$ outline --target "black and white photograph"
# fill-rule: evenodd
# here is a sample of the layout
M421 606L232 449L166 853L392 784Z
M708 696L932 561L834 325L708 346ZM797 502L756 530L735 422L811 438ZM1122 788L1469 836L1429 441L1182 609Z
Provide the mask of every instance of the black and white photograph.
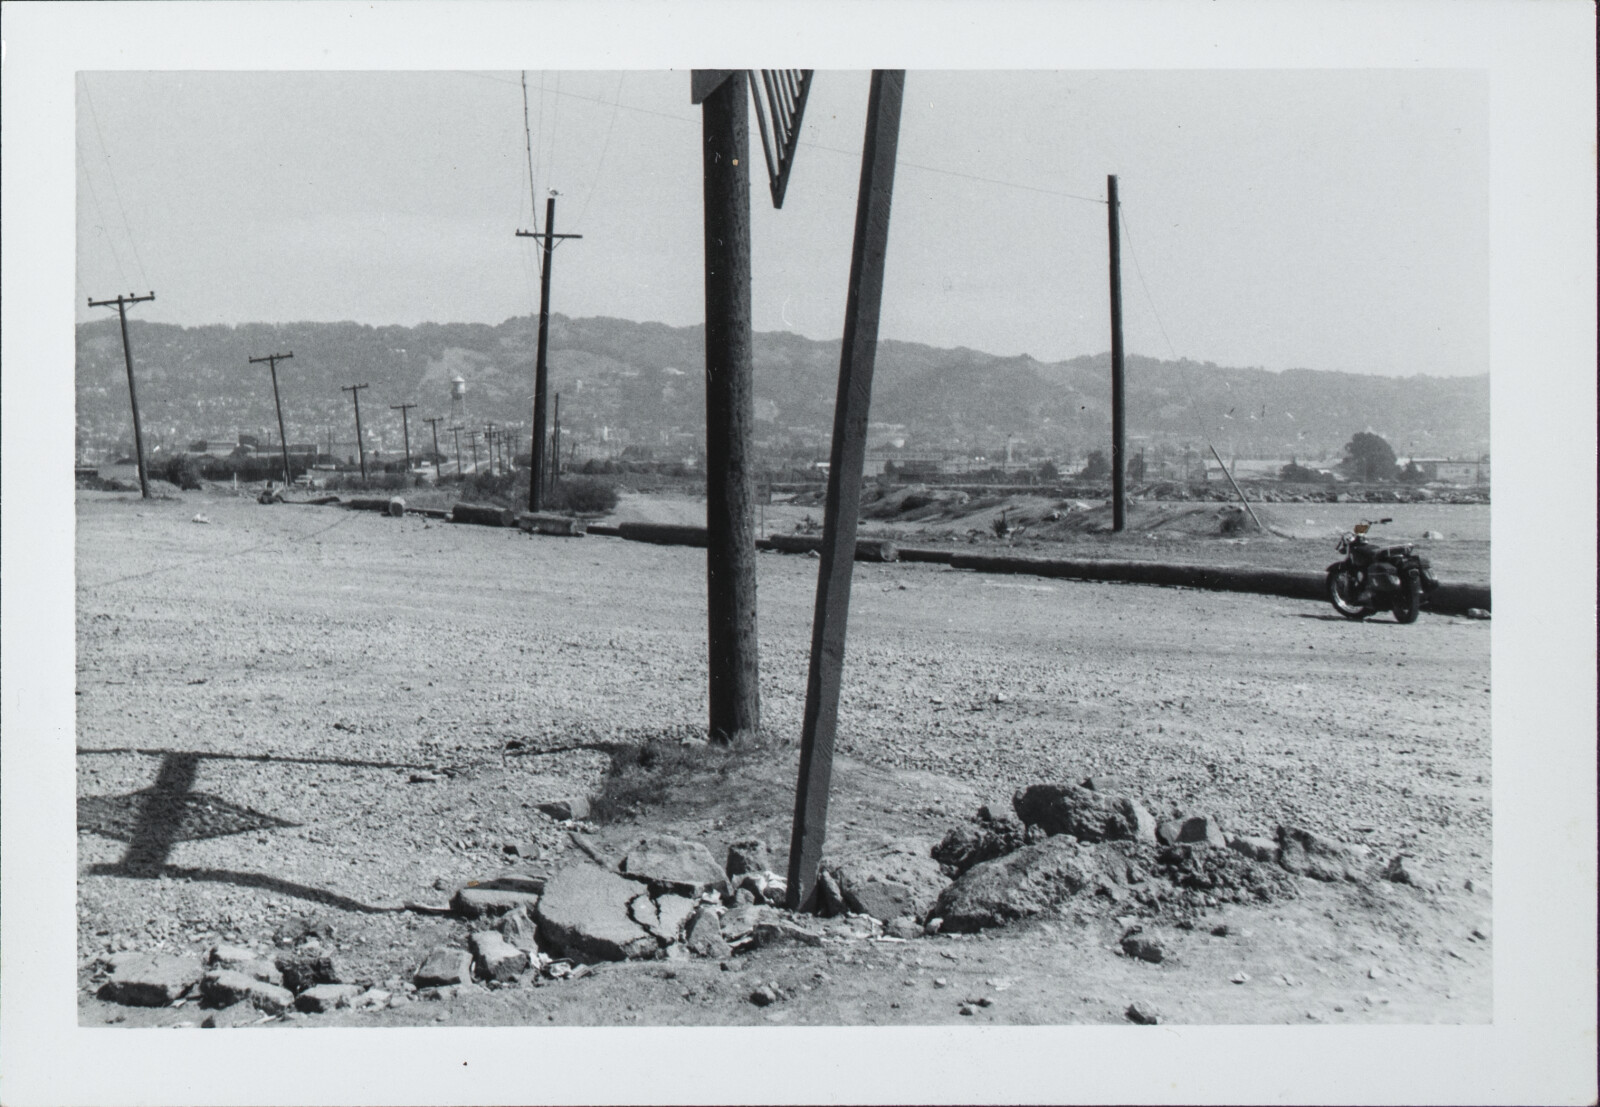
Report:
M54 105L35 147L54 158L50 188L5 159L5 530L6 1038L55 1034L76 1102L1586 1102L1594 1100L1594 10L1550 0L1485 6L1466 28L1435 4L1372 15L1375 43L1353 9L1320 4L1270 24L1247 6L996 8L1007 50L964 44L981 6L791 9L708 50L673 15L742 24L730 6L211 4L6 5L6 137L30 88ZM305 1057L301 1071L230 1084L229 1066ZM85 38L25 73L49 28ZM33 1055L13 1102L52 1102ZM1570 121L1538 105L1583 92Z

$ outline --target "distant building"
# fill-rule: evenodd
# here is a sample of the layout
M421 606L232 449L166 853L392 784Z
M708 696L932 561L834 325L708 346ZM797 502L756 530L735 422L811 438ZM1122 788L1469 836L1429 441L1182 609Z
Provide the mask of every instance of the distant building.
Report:
M1464 485L1488 484L1490 480L1490 461L1486 456L1481 459L1461 459L1416 457L1399 460L1398 464L1401 469L1414 465L1421 470L1425 481Z

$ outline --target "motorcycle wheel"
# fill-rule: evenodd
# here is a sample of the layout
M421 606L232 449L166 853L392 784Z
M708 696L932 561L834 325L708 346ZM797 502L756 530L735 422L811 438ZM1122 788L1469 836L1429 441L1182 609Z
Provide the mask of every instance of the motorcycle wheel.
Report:
M1354 620L1363 620L1373 613L1373 609L1353 599L1357 586L1355 576L1348 569L1338 568L1329 572L1327 578L1327 590L1329 599L1333 607L1344 617Z
M1403 624L1409 624L1415 622L1419 616L1422 588L1419 574L1415 569L1407 572L1402 588L1401 596L1392 609L1397 622Z

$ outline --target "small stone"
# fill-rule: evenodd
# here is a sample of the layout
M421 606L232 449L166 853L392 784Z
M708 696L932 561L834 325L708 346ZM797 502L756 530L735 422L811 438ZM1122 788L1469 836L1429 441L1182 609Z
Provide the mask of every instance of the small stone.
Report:
M757 900L756 894L746 887L741 887L734 892L733 901L735 905L742 906L752 906L756 904Z
M937 935L941 931L943 924L943 919L938 917L934 917L927 920L923 928L925 933L930 936Z
M203 977L204 969L197 958L150 954L132 954L117 957L112 967L112 975L99 990L100 997L125 1005L144 1006L166 1006L180 998Z
M836 879L831 873L824 871L819 874L816 889L817 899L825 915L832 916L845 914L848 908L843 899L842 892Z
M1369 979L1383 979L1385 975L1384 971L1378 966L1369 967L1368 974Z
M312 986L295 998L295 1006L300 1010L307 1013L317 1013L330 1011L340 1007L349 1005L353 999L361 993L361 987L353 984L322 984Z
M258 1011L249 1003L237 1003L207 1015L200 1024L201 1028L231 1028L247 1024L256 1020L259 1016Z
M969 1017L976 1015L976 1008L972 1005L968 1003L962 1003L958 1010L960 1015Z
M1414 860L1403 855L1396 855L1390 860L1382 871L1383 878L1392 882L1405 884L1424 889L1429 883Z
M992 997L986 996L982 996L977 999L976 1002L979 1006L987 1008L994 1004Z
M764 1007L777 1002L778 996L775 990L769 985L763 985L750 992L749 1001L759 1007Z
M757 922L761 919L763 909L755 906L742 904L727 911L722 915L720 925L722 939L730 943L737 943L751 934Z
M1279 864L1288 871L1326 882L1345 880L1356 882L1361 880L1360 864L1356 853L1346 846L1303 829L1280 826L1278 830Z
M539 810L557 821L573 821L587 819L591 813L591 802L585 797L571 797L537 805Z
M1210 932L1213 936L1222 937L1227 937L1231 932L1229 926L1224 923L1213 927Z
M466 951L451 947L438 947L431 952L413 977L413 981L419 989L444 987L471 982L471 957Z
M947 987L948 983L947 979L942 977L938 977L933 980L933 984L935 988L939 988L941 989Z
M758 839L747 839L730 844L727 854L725 869L730 878L737 877L745 873L765 873L770 867L767 848L764 842Z
M1165 958L1165 950L1158 940L1138 934L1131 934L1122 938L1120 945L1124 953L1128 956L1151 963L1161 963Z
M1489 609L1475 608L1468 608L1465 612L1465 616L1470 619L1479 620L1489 620L1491 616Z
M297 994L318 983L346 983L346 974L341 965L331 954L303 953L280 955L275 962L280 973L283 986Z
M286 988L277 986L233 970L213 970L205 974L201 984L201 993L209 1003L219 1007L226 1007L241 1003L247 1003L269 1014L277 1014L289 1010L295 1003L294 994Z
M903 915L890 920L885 929L889 935L909 940L922 936L923 928L918 925L914 917L909 915Z
M1251 978L1249 974L1241 971L1230 977L1230 981L1235 984L1244 984L1249 982Z
M1160 1023L1160 1013L1154 1005L1141 1001L1135 1001L1128 1006L1125 1012L1125 1016L1129 1021L1139 1025L1156 1025Z
M390 1005L394 997L391 991L381 988L374 987L360 994L350 1001L350 1006L354 1008L380 1008Z
M1277 863L1279 852L1278 844L1274 840L1263 838L1238 835L1228 837L1227 844L1231 849L1253 860L1268 863Z
M811 946L821 946L823 942L823 933L782 917L763 917L752 926L751 935L756 946L761 947L783 944L797 944Z

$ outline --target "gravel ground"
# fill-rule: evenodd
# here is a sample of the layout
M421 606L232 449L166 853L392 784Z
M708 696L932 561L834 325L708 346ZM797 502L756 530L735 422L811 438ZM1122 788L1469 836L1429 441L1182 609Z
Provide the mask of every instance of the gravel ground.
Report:
M441 902L456 884L505 869L508 844L557 862L566 835L536 804L595 789L617 741L696 732L705 720L704 552L599 538L571 540L196 492L147 503L124 494L78 493L79 942L84 1023L175 1024L186 1011L116 1008L91 996L104 957L121 949L200 950L221 939L267 942L286 921L308 915L333 920L346 957L372 981L404 976L460 923L394 910L407 898ZM1352 625L1323 605L1252 595L980 576L929 564L858 565L840 720L839 798L830 843L885 834L937 837L982 801L1031 783L1113 773L1152 810L1214 813L1231 831L1267 835L1281 822L1417 859L1445 892L1312 886L1294 903L1239 911L1251 946L1195 936L1180 964L1146 970L1116 958L1066 971L1060 954L1092 940L1066 926L980 940L931 939L860 953L762 951L730 970L617 968L525 1001L493 991L372 1014L340 1012L312 1022L948 1022L962 1020L945 989L902 984L951 960L953 980L991 981L1002 961L1018 988L981 1017L1020 1022L1116 1021L1141 988L1180 1021L1486 1021L1490 1016L1489 623L1428 615L1407 628L1384 617ZM817 561L768 553L760 559L763 724L782 739L799 733ZM720 845L754 832L781 848L792 803L793 751L782 749L718 793L643 820ZM186 799L162 841L142 833L130 792L152 788ZM794 1000L765 1011L743 1002L733 978L789 972ZM1256 978L1286 977L1272 993L1228 983L1245 960ZM1216 548L1197 541L1173 560L1200 561ZM620 844L638 825L601 828Z

